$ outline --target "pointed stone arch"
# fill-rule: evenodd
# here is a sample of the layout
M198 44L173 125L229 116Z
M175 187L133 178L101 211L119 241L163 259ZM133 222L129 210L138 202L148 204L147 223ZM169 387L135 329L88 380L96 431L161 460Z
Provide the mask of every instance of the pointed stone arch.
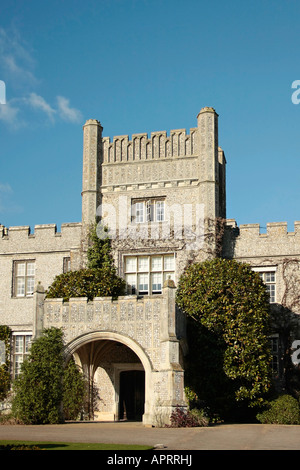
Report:
M138 358L139 364L134 358L132 363L112 362L111 366L113 370L114 382L114 400L113 411L107 419L119 420L120 377L121 371L136 370L144 371L145 375L145 395L144 412L142 420L145 425L153 421L151 417L153 390L153 375L152 377L153 367L151 361L147 354L139 344L133 339L119 333L107 331L93 331L77 337L66 345L66 360L73 355L77 361L81 365L87 376L93 377L100 363L100 359L102 352L108 354L114 346L122 345L132 352L132 357ZM103 412L100 419L105 419ZM124 354L125 349L121 350Z

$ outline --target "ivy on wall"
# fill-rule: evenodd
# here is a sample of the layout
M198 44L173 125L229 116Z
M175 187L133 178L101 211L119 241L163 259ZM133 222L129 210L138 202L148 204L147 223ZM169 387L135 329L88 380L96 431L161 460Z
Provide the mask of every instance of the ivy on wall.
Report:
M10 386L10 374L9 370L10 366L10 350L11 330L8 326L4 325L0 325L0 400L4 400L6 396Z
M109 296L115 299L120 295L124 295L126 283L123 279L118 276L111 253L111 239L109 238L108 229L104 226L101 236L97 232L97 224L91 225L89 236L89 246L87 254L88 261L87 268L61 274L56 277L46 293L46 298L63 298L66 302L72 297L87 297L89 301L96 297L104 297Z

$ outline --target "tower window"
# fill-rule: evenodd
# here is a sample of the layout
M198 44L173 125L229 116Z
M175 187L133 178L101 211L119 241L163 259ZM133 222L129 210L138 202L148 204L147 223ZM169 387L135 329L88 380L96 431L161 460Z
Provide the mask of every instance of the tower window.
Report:
M164 199L150 198L151 199L136 200L132 200L131 211L131 221L136 223L155 222L161 222L165 220L165 203Z

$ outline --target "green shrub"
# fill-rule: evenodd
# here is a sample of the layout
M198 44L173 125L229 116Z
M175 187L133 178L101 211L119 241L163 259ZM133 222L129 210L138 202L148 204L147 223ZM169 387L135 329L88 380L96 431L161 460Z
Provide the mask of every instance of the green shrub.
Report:
M52 284L49 288L46 294L46 298L62 298L66 301L73 297L87 297L90 301L95 297L105 297L107 296L116 298L120 295L124 294L125 288L125 281L116 275L116 273L109 268L105 267L104 268L92 269L84 269L69 272L56 276Z
M5 361L0 366L0 401L4 400L6 397L10 387L10 341L11 331L9 327L5 325L0 325L0 341L4 343L5 353Z
M269 342L269 328L270 324L269 309L269 301L265 286L257 273L253 272L249 265L232 260L218 258L200 263L191 264L180 278L176 294L176 304L185 312L189 318L194 320L190 334L194 338L192 342L196 345L191 356L190 362L197 360L197 356L204 358L203 367L207 370L193 370L192 386L201 400L216 396L213 390L208 390L205 397L202 393L204 386L210 388L211 376L216 377L214 382L217 395L221 391L227 402L233 392L235 401L244 403L248 406L254 407L262 405L271 385L271 358ZM203 350L204 344L202 338L206 338L207 351ZM218 378L222 378L224 386L218 383ZM197 336L202 336L201 340L197 341Z
M44 330L44 334L32 343L29 356L22 365L21 374L14 383L14 396L12 404L12 409L14 416L25 424L55 424L63 421L61 410L62 395L63 367L64 363L63 352L63 334L61 330L55 328Z
M83 408L85 396L86 387L86 383L82 372L80 371L73 358L71 358L64 370L63 383L63 408L64 418L67 420L76 420Z
M298 400L290 395L282 395L276 399L271 402L266 410L256 415L258 420L258 421L264 424L300 424L300 412Z
M56 277L46 293L46 298L63 298L65 302L71 298L82 297L86 297L91 300L96 297L111 297L115 299L119 296L125 294L126 282L118 276L111 252L111 241L108 235L108 230L106 227L102 228L104 236L99 238L97 234L97 225L95 224L90 227L89 238L89 246L87 254L88 261L87 268L61 274Z

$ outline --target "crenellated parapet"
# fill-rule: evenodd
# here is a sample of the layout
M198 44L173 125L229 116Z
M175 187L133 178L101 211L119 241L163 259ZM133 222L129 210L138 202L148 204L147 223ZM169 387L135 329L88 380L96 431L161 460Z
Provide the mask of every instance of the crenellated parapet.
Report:
M70 248L79 246L81 237L81 223L66 223L61 225L61 231L58 233L56 224L49 224L35 225L33 233L29 226L13 226L8 228L0 224L0 245L2 254L44 251L63 250L63 249L70 250Z
M252 224L242 224L239 227L234 219L227 220L227 225L224 242L224 251L225 255L239 259L244 258L251 258L262 257L266 258L279 256L281 258L300 255L300 221L294 222L294 231L288 231L288 226L287 222L281 222L267 223L266 227L266 231L262 231L258 223Z
M103 146L103 163L114 163L149 160L156 160L177 157L187 157L197 154L197 143L196 138L197 132L197 128L192 128L189 135L184 129L171 130L169 137L166 131L152 132L149 139L148 133L133 134L131 141L128 135L114 136L112 142L109 137L102 138Z
M159 197L163 201L165 210L163 221L175 225L175 222L167 219L167 208L177 206L182 212L185 205L190 204L193 217L201 209L201 221L211 221L218 217L226 218L226 192L225 188L226 170L226 160L223 150L218 144L218 115L212 107L203 107L197 117L197 126L189 129L181 128L175 130L133 134L131 137L127 135L119 135L112 138L102 136L103 127L98 120L88 120L84 126L84 132L82 209L83 228L94 222L96 215L102 215L104 223L111 227L117 227L121 219L126 219L126 226L133 223L132 210L137 199L148 200ZM183 220L178 215L176 224L184 224Z

